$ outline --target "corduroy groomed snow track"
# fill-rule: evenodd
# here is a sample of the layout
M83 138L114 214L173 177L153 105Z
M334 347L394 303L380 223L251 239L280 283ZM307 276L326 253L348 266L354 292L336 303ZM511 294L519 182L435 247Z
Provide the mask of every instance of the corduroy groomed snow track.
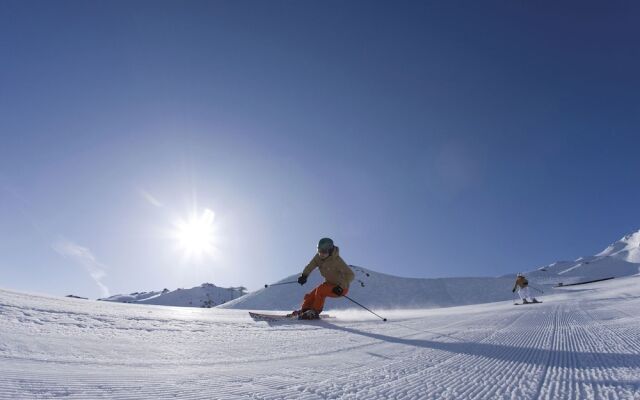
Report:
M0 399L66 398L75 399L113 398L118 399L178 398L185 399L328 399L640 399L640 277L630 277L578 287L544 299L545 303L531 307L515 307L509 302L433 310L393 311L378 310L390 319L387 323L361 311L330 311L338 318L302 324L255 322L243 310L219 310L128 305L44 297L0 290Z

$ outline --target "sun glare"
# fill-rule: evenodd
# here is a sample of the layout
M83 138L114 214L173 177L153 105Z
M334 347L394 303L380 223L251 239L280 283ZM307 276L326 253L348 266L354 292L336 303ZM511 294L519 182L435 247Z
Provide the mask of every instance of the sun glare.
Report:
M214 254L216 249L216 240L214 219L215 215L213 211L206 209L200 214L194 212L186 219L181 219L176 222L174 235L178 246L187 258L194 258L199 259L205 256L210 256Z

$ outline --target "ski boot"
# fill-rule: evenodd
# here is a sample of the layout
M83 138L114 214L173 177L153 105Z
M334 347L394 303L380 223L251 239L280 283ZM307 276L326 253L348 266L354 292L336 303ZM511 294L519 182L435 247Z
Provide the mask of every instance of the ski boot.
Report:
M288 316L286 317L297 319L307 310L295 310L291 313L286 315Z
M539 303L539 301L535 298L533 298L532 301L534 303Z
M523 300L523 304L529 304L530 303L526 298L524 299Z
M305 320L315 320L320 318L318 312L312 309L310 309L298 315L298 319Z

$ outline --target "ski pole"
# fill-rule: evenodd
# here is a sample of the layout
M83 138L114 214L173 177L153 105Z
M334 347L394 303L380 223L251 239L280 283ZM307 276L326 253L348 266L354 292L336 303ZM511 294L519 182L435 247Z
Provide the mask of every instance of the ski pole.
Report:
M535 290L536 290L541 293L544 293L544 291L532 285L528 285L531 287Z
M356 304L373 314L380 318L384 321L387 321L387 319L382 317L356 301L345 295L341 296L344 297Z
M272 284L271 285L267 284L264 285L265 288L272 286L282 285L289 284L298 283L298 281L287 281L289 282L284 282Z

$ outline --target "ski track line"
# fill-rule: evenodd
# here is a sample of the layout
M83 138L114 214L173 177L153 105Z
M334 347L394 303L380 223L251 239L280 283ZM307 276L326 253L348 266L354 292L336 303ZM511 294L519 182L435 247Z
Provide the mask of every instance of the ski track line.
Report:
M619 323L615 321L619 319L607 312L601 308L593 310L588 311L584 310L592 319L602 327L615 335L627 346L628 346L630 351L640 354L640 331L632 329L627 326L619 324ZM610 310L616 311L620 314L624 315L625 318L632 316L628 313L614 308L606 307ZM607 320L607 323L602 322ZM612 343L617 343L617 340Z
M534 326L529 322L521 327L521 336L514 332L498 332L490 341L504 335L506 340L499 341L521 351L517 358L498 353L492 357L513 358L511 362L493 362L488 359L480 360L453 358L430 368L441 370L455 362L462 366L475 365L470 374L464 374L464 367L445 371L434 376L425 376L423 387L430 392L418 398L497 398L598 399L631 399L640 398L638 387L639 368L633 363L631 371L621 376L612 374L611 359L606 357L606 350L599 344L602 332L589 330L590 319L583 313L566 311L564 306L556 306L553 312ZM385 386L390 386L386 382L370 390L376 393L385 392L384 396L370 398L410 398L419 394L418 385L413 384L410 378L404 378L403 383L404 391L382 390ZM470 381L466 390L460 385L460 380ZM500 381L517 383L509 385L497 386ZM499 376L501 371L512 371L504 377ZM547 382L552 389L542 390ZM447 388L440 391L433 385ZM524 381L516 379L525 376ZM465 377L472 376L470 380Z
M343 398L356 398L361 395L368 399L382 399L391 398L395 399L428 398L474 398L473 388L469 387L465 390L458 391L454 388L452 392L455 396L449 396L444 388L456 387L462 377L455 370L439 375L444 380L440 383L434 381L439 374L429 376L432 371L445 368L449 365L465 361L466 354L457 354L446 350L429 348L427 344L427 347L416 351L412 359L388 364L381 369L370 370L367 376L359 375L358 380L366 379L366 393L361 393L363 388L355 386L351 383L355 377L350 375L339 380L333 391L325 390L322 394L327 398L331 398L342 393ZM511 315L503 318L511 321L497 331L493 330L479 342L489 340L500 331L508 328L524 315L519 313L515 318ZM326 383L336 385L335 381L326 381ZM491 320L495 325L495 315ZM440 356L434 359L434 353ZM478 387L477 383L471 386Z
M531 398L535 399L539 399L545 382L549 373L549 365L553 356L553 352L549 352L544 364L543 370L535 391L535 395ZM550 349L555 351L556 335L559 315L560 305L556 305L553 313L551 329L551 338Z
M327 386L335 387L335 392L329 393L324 389L318 389L312 390L308 388L301 388L292 392L286 392L280 391L278 396L273 398L287 398L296 399L311 396L310 398L343 398L345 395L345 384L335 385L334 379L340 377L335 378L325 382ZM383 343L377 338L372 342L357 346L353 346L321 354L315 355L317 357L327 358L332 354L347 351L359 350L365 347L384 346L388 346L388 344ZM358 376L371 370L373 364L354 365L350 370L349 376ZM393 362L400 364L407 364L407 359L400 356L401 360L393 360ZM420 332L401 337L404 339L426 333L422 331ZM459 321L447 324L447 326L452 326L464 324L465 322ZM439 332L426 332L437 337L444 335ZM272 398L268 396L256 395L255 398ZM415 368L424 368L420 362ZM330 375L333 373L330 369L324 372ZM444 358L451 357L451 354L443 354ZM487 318L485 316L478 316L478 320ZM319 372L321 371L316 371L319 376L325 375ZM295 357L298 358L304 358L308 360L309 356L305 357ZM442 331L442 325L437 328ZM280 381L277 386L283 386ZM358 387L355 392L361 391ZM406 350L408 354L412 350ZM398 354L394 354L397 359ZM303 393L299 393L302 389Z
M487 382L504 380L499 372L511 370L514 375L518 372L512 368L519 366L513 365L511 369L505 367L505 360L500 361L500 357L510 358L506 347L495 354L498 358L485 357L481 354L473 354L473 351L462 349L462 353L442 364L434 366L424 372L425 378L431 387L429 398L498 398L492 393L499 388L494 385L478 385L479 381ZM525 314L521 313L510 324L499 329L486 339L477 343L493 343L500 340L504 332L510 329L513 325L517 325L520 320ZM469 347L475 347L476 343L470 343ZM432 369L434 374L429 376Z
M23 378L26 371L4 373L0 380L3 390L0 394L0 399L64 397L74 399L116 398L121 399L161 399L170 398L193 399L215 399L246 398L250 392L256 392L270 386L259 382L261 378L245 378L217 373L214 380L204 372L188 371L179 375L153 372L130 374L126 371L119 371L95 369L86 372L82 375L74 375L60 383L60 375L31 371L29 380ZM289 380L283 375L279 375L279 384L271 386L276 394L278 389L285 389Z
M589 317L603 329L610 332L629 348L626 349L622 348L623 351L628 351L640 354L640 336L637 330L632 330L625 326L620 326L615 322L616 318L596 318L601 314L605 314L603 310L590 310L592 311L583 310ZM609 343L616 345L620 342L615 340L610 340ZM607 320L608 322L604 324L603 320ZM609 334L607 339L612 339ZM622 346L616 346L617 348ZM609 317L609 315L605 316Z
M470 381L467 390L461 392L454 387L455 397L466 398L511 398L514 393L520 398L531 391L531 382L527 382L528 377L537 374L540 368L535 362L531 362L536 356L536 349L544 345L547 340L545 336L545 329L538 329L535 335L526 333L526 327L530 322L530 316L523 313L514 323L511 330L501 329L486 342L497 345L498 350L494 352L493 357L483 357L477 360L477 356L466 355L464 365L474 365L472 371L481 376L476 376ZM442 386L446 387L454 382L452 378L442 374L444 378ZM537 324L542 327L548 325L549 316L545 314L543 320ZM518 349L523 349L520 356L512 354ZM488 385L478 385L479 381L491 383ZM523 359L530 362L522 362Z
M567 306L559 306L556 318L552 349L549 355L543 380L539 384L539 389L535 398L546 399L599 399L603 398L620 399L634 399L640 395L637 385L624 383L630 379L628 375L620 375L615 372L621 368L613 368L609 365L612 361L607 355L606 346L601 345L604 331L593 318L581 311L578 304L571 312L560 312ZM635 374L640 373L640 369L635 367ZM595 385L590 382L601 382Z
M581 383L580 388L591 393L597 398L602 398L613 390L625 392L625 397L640 396L640 347L637 340L628 340L626 336L615 330L616 324L612 322L610 316L596 317L592 314L599 314L598 310L583 307L583 303L579 302L577 307L581 314L575 317L581 316L579 329L585 339L576 343L577 347L583 347L590 352L597 361L597 368L584 369L586 377L577 377L578 379L595 381L599 384L593 385ZM588 360L580 360L586 357L583 351L577 353L580 361L583 363ZM637 356L626 361L619 359L625 355L633 355ZM614 364L618 361L622 361L622 366ZM611 359L611 354L615 355L616 359Z
M342 348L313 355L323 356L335 353L346 351L362 350L364 348L381 345L385 345L384 341L375 337L378 333L370 329L369 331L374 336L371 341L361 344ZM394 339L404 340L426 334L432 335L432 338L439 338L447 335L440 332L434 332L407 326L402 324L395 324L396 326L417 331L403 336L393 336ZM441 330L460 325L468 325L470 321L458 321L442 326L437 327L438 330ZM343 326L335 324L335 328L330 328L328 329L343 330L357 330L352 328L346 328ZM475 318L472 321L476 322L491 318L493 320L494 317L488 317L483 315ZM386 326L392 326L395 325L391 323ZM371 328L370 326L366 326L367 328ZM285 357L280 360L286 359Z
M633 330L625 326L621 326L615 322L618 318L606 313L601 309L586 310L578 304L580 308L590 320L591 323L598 325L591 328L589 333L595 336L607 350L612 350L616 354L633 354L640 355L640 339L637 329ZM596 397L605 398L605 394L609 394L614 387L626 391L629 398L640 398L640 356L629 366L622 368L610 368L594 377L599 382L592 390ZM604 351L600 348L601 352L596 352L596 357L600 359L603 366L607 366L607 360L602 360ZM628 315L622 311L622 315ZM600 315L604 317L595 317Z
M392 365L397 364L402 367L404 375L413 371L424 370L425 359L416 356L416 351L408 348L406 357L398 357L398 350L394 349L395 353L393 359L383 364L383 368L388 368ZM413 334L402 336L394 336L389 338L396 341L410 341L410 338L421 336L423 340L425 335L429 335L429 339L444 337L451 338L451 336L442 332L435 332L418 329L419 328L407 327L413 330L418 330L419 332ZM482 315L472 320L460 321L442 326L440 326L436 329L441 330L450 327L460 325L466 325L480 321L489 320L495 323L495 316ZM437 354L430 353L429 364L439 364L456 355L449 352L438 351ZM383 348L397 345L388 343L384 339L378 338L374 342L361 346L349 348L355 350L359 350L366 346L375 346L378 348ZM366 364L356 369L350 369L350 375L360 375L360 370L364 373L369 372L372 368L370 364ZM488 336L480 332L475 332L471 337L464 337L468 340L482 340ZM370 333L366 336L387 336L376 333ZM337 328L348 331L358 331L351 328ZM488 335L493 334L491 330ZM405 327L405 325L399 325Z

